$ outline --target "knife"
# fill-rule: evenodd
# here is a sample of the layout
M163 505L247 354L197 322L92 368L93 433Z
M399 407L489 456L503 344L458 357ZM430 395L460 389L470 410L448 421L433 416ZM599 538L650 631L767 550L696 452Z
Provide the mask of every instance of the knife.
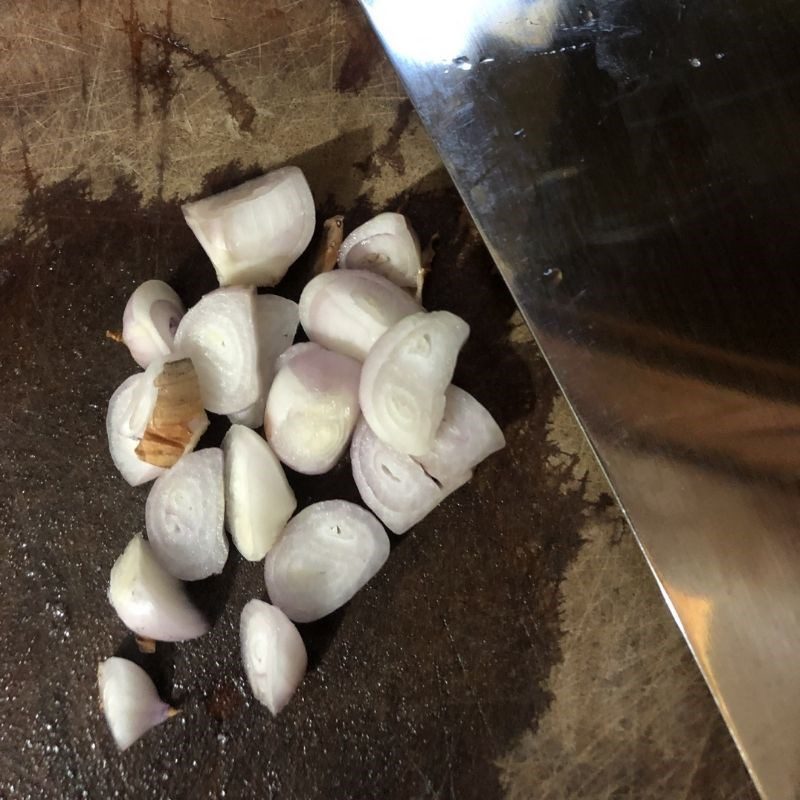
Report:
M762 796L774 800L800 797L800 333L800 146L800 6L779 0L760 3L539 0L360 0L598 458Z

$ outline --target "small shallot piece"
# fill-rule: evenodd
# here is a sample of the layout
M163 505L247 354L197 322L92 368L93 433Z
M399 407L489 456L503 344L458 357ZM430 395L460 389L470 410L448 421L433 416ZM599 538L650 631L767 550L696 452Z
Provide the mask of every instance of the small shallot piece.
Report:
M439 240L439 234L435 233L429 240L422 252L421 257L421 265L417 275L415 291L415 298L418 303L422 303L422 298L425 281L431 270Z
M224 514L223 454L221 448L207 448L187 455L165 474L156 480L147 498L145 512L148 540L157 559L175 577L189 581L202 579L222 572L228 556L228 543L224 533Z
M255 432L246 427L233 424L222 442L225 466L225 512L227 527L237 548L244 558L251 561L260 561L277 540L297 506L297 502L280 463L267 442Z
M204 409L197 375L190 359L165 360L161 358L152 361L145 374L145 380L151 382L156 392L152 406L148 423L135 450L136 455L143 461L159 467L168 468L174 465L184 454L193 450L198 441L209 425L209 421Z
M387 560L390 549L388 536L379 521L369 511L342 499L314 503L296 515L287 525L283 535L265 558L265 582L271 601L295 622L310 622L327 615L346 603L378 572Z
M313 197L304 175L298 167L288 166L249 181L227 191L183 206L184 217L214 265L220 285L244 285L273 286L279 282L290 266L306 248L311 240L315 225L315 211Z
M358 400L360 364L352 359L330 351L314 343L303 343L292 346L278 359L278 369L267 399L265 417L265 432L269 443L282 462L298 472L312 475L327 472L337 463L346 448L359 415Z
M277 715L287 704L304 677L307 666L307 653L299 632L289 618L278 607L253 598L243 607L240 620L240 639L242 658L249 684L256 700L268 708L273 715Z
M145 671L133 662L123 658L111 657L98 665L97 674L101 708L118 749L122 751L128 748L151 728L162 723L179 712L160 699L155 686Z
M337 262L339 249L342 243L344 216L336 215L324 221L321 243L315 257L313 271L315 275L331 271L335 268Z
M455 476L446 484L435 481L413 457L398 452L380 440L362 417L357 427L351 445L351 459L354 480L363 501L394 534L403 534L426 516L450 494L470 479L472 474L469 470Z
M385 332L403 318L422 310L421 306L403 290L384 277L365 270L339 270L316 276L306 285L300 297L299 310L301 325L310 339L335 352L363 361L374 344Z
M420 244L416 235L405 216L391 211L379 214L350 233L343 242L338 255L339 267L346 269L363 269L372 271L382 275L403 288L415 288L421 264Z
M175 339L175 349L191 359L197 373L205 408L215 413L226 414L240 411L256 401L261 390L254 318L254 291L252 287L231 287L210 292L185 314L179 326Z
M199 637L209 630L208 622L190 601L181 583L158 562L148 543L139 536L134 536L112 568L108 593L109 601L124 624L135 634L158 641L184 641Z
M230 422L256 428L263 426L266 397L274 377L277 358L292 345L297 329L299 320L298 303L274 294L261 294L254 297L254 319L258 351L260 390L257 400L245 409L229 415Z
M445 409L445 392L451 380L458 354L469 333L469 326L460 318L446 311L418 313L404 318L383 335L371 349L363 365L359 394L361 409L370 427L379 438L401 453L419 456L430 450Z
M363 418L356 427L351 446L351 460L354 479L363 501L392 532L402 534L422 519L450 494L470 479L472 469L484 459L504 446L505 440L499 427L486 409L468 393L452 385L447 389L445 413L429 452L416 458L399 453L376 437Z
M114 464L128 484L135 487L153 480L163 473L163 469L141 460L135 452L140 439L130 433L130 412L134 398L139 393L141 385L145 378L145 373L137 373L126 379L113 394L109 402L106 420L106 427L110 454Z
M169 285L159 280L148 280L136 289L127 302L123 316L122 340L127 346L133 358L141 367L146 368L153 359L165 356L172 352L174 337L179 323L185 311L183 304L177 294Z

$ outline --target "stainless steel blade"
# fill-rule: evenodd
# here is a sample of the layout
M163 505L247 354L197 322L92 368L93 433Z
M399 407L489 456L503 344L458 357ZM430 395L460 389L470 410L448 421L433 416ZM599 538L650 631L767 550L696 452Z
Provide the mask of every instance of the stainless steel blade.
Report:
M800 343L796 318L800 291L800 56L800 5L773 0L760 3L539 0L361 0L598 456L668 602L764 797L796 798L800 791Z

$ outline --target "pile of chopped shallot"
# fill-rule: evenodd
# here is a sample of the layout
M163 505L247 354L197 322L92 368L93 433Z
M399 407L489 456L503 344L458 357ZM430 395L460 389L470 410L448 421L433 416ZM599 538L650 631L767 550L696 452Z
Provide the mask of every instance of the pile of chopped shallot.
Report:
M472 476L475 465L505 445L502 431L478 400L451 383L457 356L470 331L466 321L446 311L427 311L420 305L427 260L407 219L399 213L381 213L343 238L343 217L326 220L314 270L297 303L256 287L274 287L310 243L316 224L312 194L300 168L289 166L183 207L184 217L215 267L220 286L187 311L176 293L164 282L150 279L135 290L124 309L122 339L140 368L117 388L108 404L107 431L111 459L130 486L154 481L145 506L146 539L134 535L111 569L108 597L119 618L143 645L191 640L209 631L209 622L191 602L182 584L222 572L230 552L226 531L244 559L263 562L268 602L252 598L241 611L240 638L243 667L255 698L277 715L289 701L307 670L306 648L295 624L321 619L349 601L381 568L391 552L387 529L402 535ZM117 746L124 750L149 729L177 713L161 700L149 676L133 662L115 656L100 664L98 676L102 707ZM342 499L315 503L295 514L297 503L283 465L306 475L324 474L338 463L349 446L354 480L366 509ZM220 448L195 449L209 424L207 412L227 416L231 423ZM300 324L309 341L293 343Z

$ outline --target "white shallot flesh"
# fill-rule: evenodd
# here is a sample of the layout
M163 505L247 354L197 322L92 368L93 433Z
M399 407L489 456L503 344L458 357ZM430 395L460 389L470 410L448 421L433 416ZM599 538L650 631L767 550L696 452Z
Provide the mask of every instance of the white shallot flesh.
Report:
M205 408L217 414L229 414L246 408L257 400L261 389L254 317L254 291L252 287L232 287L215 290L206 295L185 314L178 328L175 339L175 349L182 355L190 358L197 373Z
M228 415L232 423L245 425L252 428L260 428L264 423L264 414L267 394L275 374L277 358L291 346L295 337L299 321L298 303L274 294L261 294L254 297L254 320L258 352L260 390L257 400L245 409Z
M387 279L373 272L353 269L332 271L318 275L306 285L301 295L299 305L300 322L310 340L338 353L363 361L374 344L388 329L407 316L423 311L421 306L406 292Z
M184 306L176 292L167 284L159 280L148 280L142 284L133 292L126 305L123 316L122 340L139 366L146 368L153 359L165 356L172 352L174 337L179 323L185 312Z
M278 360L278 369L267 398L265 417L265 431L268 442L282 462L296 471L310 475L326 473L338 462L346 448L359 415L358 401L360 365L357 361L312 343L302 343L289 348Z
M395 212L384 212L358 227L346 237L339 250L338 260L340 268L369 270L384 276L399 286L405 288L416 288L418 274L422 266L419 240L405 216Z
M184 454L193 450L202 435L208 427L209 421L204 409L197 374L190 359L172 355L151 362L144 374L144 384L137 398L137 405L132 408L132 425L138 428L141 424L135 420L147 416L148 420L135 451L141 460L160 467L168 468L174 465Z
M242 285L273 286L281 280L291 265L304 251L312 239L316 218L313 196L305 177L299 167L287 166L246 182L225 192L186 204L182 208L185 219L214 265L220 285Z
M435 435L444 415L446 390L452 378L458 354L469 333L469 325L459 317L446 311L419 312L404 318L384 334L371 349L363 365L359 393L361 410L369 425L377 436L399 452L414 456L424 455L431 449Z
M304 677L307 666L307 652L301 636L294 624L279 608L254 598L244 606L240 619L240 642L243 665L252 692L257 701L268 708L275 717L288 703Z
M208 448L185 455L174 467L155 481L146 500L145 517L148 540L157 559L176 578L188 581L199 580L222 572L228 556L228 543L224 531L225 510L224 505L223 455L221 448Z
M468 467L461 473L454 472L445 483L437 481L414 459L393 449L378 438L362 417L356 428L351 445L351 461L354 480L363 501L390 531L398 535L406 532L425 517L451 493L469 480L472 474Z
M209 630L208 622L188 598L180 581L169 573L158 561L148 543L139 536L134 536L112 567L108 595L109 601L124 624L138 636L165 642L185 641L199 637Z
M503 448L506 442L502 431L487 409L467 392L451 384L445 393L446 401L444 416L437 430L431 449L415 459L433 479L444 485L450 483L466 471L472 469L489 456Z
M137 373L127 378L116 390L109 401L106 419L106 428L110 453L113 463L127 483L132 486L137 486L153 480L163 473L164 469L144 461L135 453L141 439L130 432L130 411L134 398L140 390L140 385L145 378L145 373Z
M236 547L244 558L250 561L260 561L278 539L297 506L295 496L286 478L282 465L268 444L259 434L245 426L233 424L223 439L225 487L225 510L226 524Z
M346 603L378 572L387 560L390 549L388 536L379 521L368 511L352 503L340 499L315 503L303 510L290 521L278 543L270 550L265 560L265 584L271 600L294 622L310 622L327 615Z
M118 657L111 657L98 665L97 674L101 708L116 745L120 751L124 751L149 730L179 713L160 698L153 682L143 669L131 661Z

